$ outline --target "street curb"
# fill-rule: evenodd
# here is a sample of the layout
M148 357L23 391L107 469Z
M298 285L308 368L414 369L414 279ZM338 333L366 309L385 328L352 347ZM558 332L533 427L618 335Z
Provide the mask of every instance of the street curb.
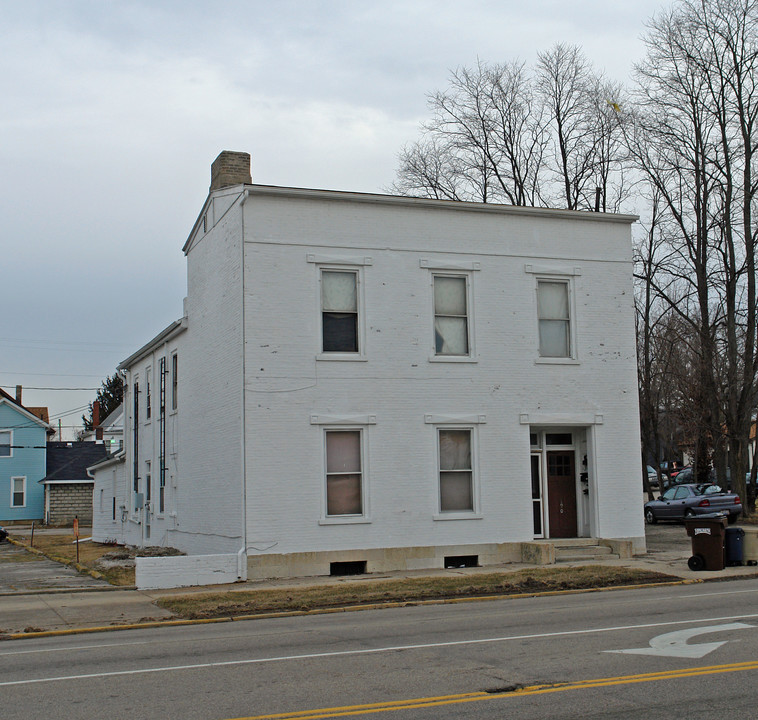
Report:
M536 592L507 595L493 595L469 597L400 601L308 610L274 612L214 618L168 620L93 627L19 633L0 634L0 641L51 637L112 631L221 623L329 614L430 605L456 604L470 602L483 602L588 593L675 586L697 584L707 581L702 579L683 580L593 588Z

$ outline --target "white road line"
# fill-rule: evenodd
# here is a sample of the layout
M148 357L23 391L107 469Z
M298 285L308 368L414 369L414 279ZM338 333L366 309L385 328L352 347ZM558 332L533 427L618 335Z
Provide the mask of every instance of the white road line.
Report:
M0 682L0 687L27 685L60 681L66 681L189 670L261 664L297 660L365 655L408 650L424 649L483 644L521 640L540 639L590 634L694 624L705 622L710 623L754 618L758 618L758 613L732 616L663 622L546 633L507 636L490 638L374 648L258 658L252 659L147 668L129 670L51 677Z
M739 590L731 591L711 592L695 594L691 594L672 596L668 596L662 599L678 599L704 597L716 596L757 593L758 593L758 588L751 590Z
M5 652L0 652L0 657L28 654L55 652L66 652L78 650L88 650L109 647L117 647L149 644L153 641L140 641L136 642L127 642L115 643L99 644L83 646L73 646L50 648L42 648Z

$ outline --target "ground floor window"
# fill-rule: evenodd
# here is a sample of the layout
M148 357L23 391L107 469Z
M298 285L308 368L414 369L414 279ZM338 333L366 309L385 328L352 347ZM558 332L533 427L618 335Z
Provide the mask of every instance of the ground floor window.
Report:
M363 497L362 430L327 430L325 434L326 452L326 513L327 517L342 516L354 516L363 514Z
M11 480L11 507L18 508L25 507L26 503L26 477L13 477Z
M474 511L472 448L472 429L438 429L440 512Z

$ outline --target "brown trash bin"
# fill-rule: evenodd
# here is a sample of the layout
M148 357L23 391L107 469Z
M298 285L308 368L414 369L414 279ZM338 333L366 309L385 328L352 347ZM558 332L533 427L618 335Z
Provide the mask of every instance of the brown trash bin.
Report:
M688 535L691 539L693 555L688 559L688 566L692 571L703 570L716 571L725 569L725 538L728 521L727 517L720 513L709 513L688 517L684 520Z

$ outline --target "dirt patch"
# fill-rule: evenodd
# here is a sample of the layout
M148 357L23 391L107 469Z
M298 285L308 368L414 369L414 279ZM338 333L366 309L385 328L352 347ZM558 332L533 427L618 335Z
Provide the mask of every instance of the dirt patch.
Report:
M586 566L573 568L528 569L510 573L494 573L463 576L406 578L294 588L237 591L164 597L156 602L159 606L187 619L199 619L293 611L306 611L322 608L333 608L391 602L407 603L422 600L433 600L497 595L502 596L569 590L581 590L670 581L675 578L660 573L602 566Z

